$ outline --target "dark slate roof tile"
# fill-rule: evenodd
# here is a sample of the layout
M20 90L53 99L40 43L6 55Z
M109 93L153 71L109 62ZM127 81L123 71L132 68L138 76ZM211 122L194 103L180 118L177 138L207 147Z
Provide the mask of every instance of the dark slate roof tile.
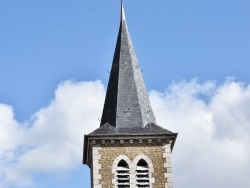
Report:
M157 125L153 123L150 123L144 127L115 127L107 123L105 124L88 135L91 136L104 136L127 135L155 135L172 134L176 134L172 132Z
M143 127L150 123L155 123L155 117L151 107L145 84L142 75L129 33L123 7L122 5L121 10L121 16L119 33L118 34L116 46L111 69L107 92L102 115L101 122L101 126L108 122L115 127Z

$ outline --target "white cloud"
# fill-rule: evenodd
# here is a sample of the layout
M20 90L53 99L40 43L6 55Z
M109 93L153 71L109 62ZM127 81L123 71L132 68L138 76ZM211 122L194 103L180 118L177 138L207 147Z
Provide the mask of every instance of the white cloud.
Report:
M157 119L158 124L174 132L179 133L173 153L173 164L175 188L190 187L196 188L221 187L231 188L236 187L246 188L250 187L248 178L250 171L250 151L248 145L250 138L250 86L229 79L222 86L210 81L202 84L197 83L196 80L174 83L164 92L150 91L151 102ZM34 185L33 179L36 174L42 174L55 176L78 169L81 164L82 157L83 135L93 131L99 126L98 119L101 115L105 93L104 87L100 81L92 82L79 82L67 81L59 85L54 98L50 104L33 115L29 124L22 125L15 120L12 107L0 103L0 188L10 185L28 187Z
M0 104L0 130L1 134L0 141L0 153L4 153L9 151L10 149L11 151L16 144L16 143L20 134L18 126L18 123L14 120L14 116L12 108L9 106L4 104Z
M226 187L231 188L238 187L245 188L250 187L250 182L248 181L250 170L250 152L248 144L250 140L250 114L249 110L250 102L250 89L249 85L228 80L221 87L212 82L207 82L203 84L198 84L195 79L189 82L174 83L163 94L153 90L150 95L153 107L158 118L158 124L172 131L179 133L173 154L173 158L174 178L175 188L188 187L202 188L217 187Z
M15 161L16 157L15 148L19 145L23 132L22 128L21 128L19 122L15 121L14 116L13 109L9 106L5 104L0 104L0 182L1 182L5 180L5 175L4 170ZM0 183L0 188L2 188L3 185Z
M100 81L92 82L77 82L67 81L59 85L55 93L55 97L49 106L35 113L29 126L20 139L18 136L22 126L17 123L14 119L12 110L10 107L2 105L0 109L4 118L0 118L1 122L1 141L5 147L0 150L0 176L4 182L26 187L33 185L32 177L36 174L56 174L67 173L79 167L81 164L82 157L83 135L92 131L99 126L98 118L100 118L105 94L105 90ZM12 155L17 152L21 147L23 151L15 156L16 161L10 164L2 159L10 149Z

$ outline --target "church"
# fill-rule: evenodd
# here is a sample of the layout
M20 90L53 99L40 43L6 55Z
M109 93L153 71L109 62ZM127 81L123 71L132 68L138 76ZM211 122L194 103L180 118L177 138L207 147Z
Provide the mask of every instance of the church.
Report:
M171 157L175 142L178 135L156 124L156 119L151 106L142 74L133 46L128 29L123 5L121 2L121 7L120 26L111 69L107 91L100 124L100 127L88 135L84 135L83 164L88 165L91 171L91 188L173 188L172 168Z

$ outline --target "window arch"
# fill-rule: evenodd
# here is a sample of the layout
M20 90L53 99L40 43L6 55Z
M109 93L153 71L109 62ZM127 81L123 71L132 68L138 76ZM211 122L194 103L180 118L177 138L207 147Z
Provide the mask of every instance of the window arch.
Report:
M113 175L114 173L114 179L112 179L112 184L113 184L115 188L130 188L130 179L133 175L132 168L133 164L129 158L125 155L121 155L117 156L113 163L112 170Z
M137 164L136 171L136 184L138 188L142 187L144 188L148 188L150 187L149 180L149 167L147 163L144 159L140 159Z
M135 157L133 161L133 164L135 164L135 175L134 175L136 182L135 181L136 185L134 185L138 188L152 188L152 187L155 182L155 177L154 179L152 175L153 175L154 171L153 165L149 157L145 155L142 154Z
M118 188L130 188L130 183L129 178L130 180L129 173L129 167L126 161L122 159L118 164L116 170L117 187Z

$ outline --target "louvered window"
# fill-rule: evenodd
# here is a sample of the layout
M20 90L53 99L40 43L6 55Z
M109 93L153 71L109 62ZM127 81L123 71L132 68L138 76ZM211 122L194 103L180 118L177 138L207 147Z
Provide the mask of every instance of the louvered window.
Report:
M121 160L118 164L116 172L117 184L117 188L130 188L129 177L129 168L127 163L125 162L127 161Z
M150 188L149 179L149 168L147 162L145 160L141 159L137 164L136 173L136 183L138 188Z

